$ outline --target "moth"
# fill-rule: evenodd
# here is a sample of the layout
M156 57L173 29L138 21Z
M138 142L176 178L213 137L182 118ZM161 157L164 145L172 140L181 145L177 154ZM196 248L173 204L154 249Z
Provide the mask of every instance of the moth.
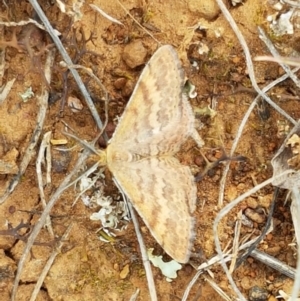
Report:
M168 44L158 49L145 67L138 81L111 140L108 143L106 150L100 152L100 165L106 165L113 175L118 185L128 197L155 239L170 256L178 262L185 263L189 260L190 252L194 238L194 219L192 215L195 209L197 196L196 184L189 167L182 165L174 156L189 136L193 137L200 148L204 143L195 129L193 111L183 90L185 79L184 72L177 54L173 47Z

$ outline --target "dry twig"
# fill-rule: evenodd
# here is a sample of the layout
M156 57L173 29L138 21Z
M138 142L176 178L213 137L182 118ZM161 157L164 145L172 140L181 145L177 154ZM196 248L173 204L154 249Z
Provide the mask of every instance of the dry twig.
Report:
M32 19L29 18L27 21L23 20L24 21L14 22L6 22L0 21L0 25L3 25L9 27L22 26L30 24L33 24L40 29L46 31L45 27L36 21ZM60 33L56 30L54 30L55 34L57 34L59 37Z
M68 237L73 225L72 223L71 223L61 238L58 245L53 251L43 269L36 284L31 296L30 301L35 301L41 288L46 276L52 265L57 255L59 254L64 242L67 238Z
M37 97L39 105L39 111L37 117L37 123L32 135L30 142L24 154L22 161L20 165L18 174L11 180L6 190L0 199L0 204L4 202L8 196L12 193L19 182L21 178L25 172L30 161L35 153L35 148L43 128L43 126L45 119L48 106L48 101L49 93L46 87L44 85L41 95ZM45 65L45 76L48 82L50 82L51 76L51 68L53 64L55 55L55 50L48 51L48 53Z
M29 0L29 1L35 10L39 17L43 23L49 34L53 40L64 60L69 66L73 65L71 59L54 30L49 21L42 10L40 6L36 0ZM87 104L96 123L99 129L103 129L103 125L101 120L98 114L94 104L76 69L71 68L70 70L78 86L84 97ZM105 137L103 137L107 140L106 134Z
M26 260L29 254L30 250L33 245L36 238L44 224L48 215L56 202L61 195L67 188L72 178L81 167L87 158L90 151L85 150L81 155L78 160L70 174L66 176L66 177L58 188L52 196L44 210L38 222L34 227L31 234L28 238L28 241L25 248L19 261L16 275L12 292L11 301L15 300L17 290L20 279L21 274Z
M158 301L157 297L155 285L152 272L151 266L148 257L145 245L144 244L143 238L140 232L139 224L137 219L133 208L130 202L127 202L131 216L131 217L133 221L136 233L140 248L141 251L143 264L146 272L147 282L149 290L151 301Z
M235 287L235 291L241 300L242 300L246 301L236 286L227 267L225 263L224 256L222 251L220 242L218 236L218 226L222 218L229 213L229 211L239 204L242 201L247 197L248 197L261 189L267 185L272 183L277 178L293 173L293 170L286 170L286 171L279 175L275 177L269 179L258 185L254 187L250 190L241 195L223 208L220 211L217 215L214 221L213 230L215 242L215 244L217 252L221 259L221 263L223 268L226 273L228 279L232 286Z
M231 274L233 273L237 259L239 246L240 232L242 223L241 218L242 220L242 214L241 210L238 214L238 218L235 224L234 238L233 243L233 250L232 255L233 255L230 266L229 270Z
M97 6L93 4L88 5L95 11L99 13L104 17L108 19L110 21L117 24L124 26L125 25L116 19L112 17L106 13L101 9Z
M264 43L265 43L269 50L272 55L275 59L279 57L279 54L275 47L264 31L261 27L258 27L259 33L260 34L259 36ZM300 88L300 82L298 78L292 71L289 66L284 63L285 62L278 61L279 65L283 68L287 75L288 75L298 88Z
M135 212L132 206L132 205L123 192L121 188L118 184L117 181L114 180L115 185L117 186L122 195L124 201L128 206L129 210L135 229L136 234L141 252L143 264L145 269L146 275L151 301L158 301L157 297L155 285L154 281L151 267L146 248L141 234L139 229L140 229L138 221L136 217Z
M119 0L117 0L118 3L122 8L130 17L142 30L146 33L160 46L162 45L160 41L159 41L145 28L136 20L125 7Z
M44 189L43 179L41 166L44 161L45 150L46 150L47 156L47 183L48 185L51 181L50 177L51 163L50 141L51 136L51 132L50 131L46 133L45 132L43 139L41 143L39 152L38 157L36 163L36 169L38 184L39 191L41 202L44 209L46 206L46 202L45 198ZM46 224L45 224L52 238L53 236L54 238L54 232L52 227L51 222L50 216L47 216L46 220Z
M232 299L222 290L220 286L218 286L216 282L211 278L209 277L203 276L203 277L210 285L221 297L222 298L227 301L232 301Z

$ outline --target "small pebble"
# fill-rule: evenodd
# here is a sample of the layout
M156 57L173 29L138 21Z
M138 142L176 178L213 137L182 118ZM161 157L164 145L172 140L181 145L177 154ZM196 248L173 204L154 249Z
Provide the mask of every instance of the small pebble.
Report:
M268 291L265 289L257 286L253 286L255 287L250 288L249 293L249 300L252 301L267 301L268 295Z
M73 113L77 113L81 111L83 108L83 106L81 102L78 98L70 96L67 101L68 105L71 109L71 110Z
M143 44L140 40L134 40L133 42L125 46L122 56L123 59L128 66L133 69L138 66L145 64L147 55L147 51Z
M69 164L71 160L70 152L66 150L67 151L56 150L54 149L52 153L52 170L57 173L63 173L67 171ZM64 148L62 145L60 148Z
M249 197L246 202L248 207L250 207L252 209L256 209L258 205L257 201L256 200L256 199Z
M16 207L14 206L9 206L9 209L8 210L10 214L12 214L16 211Z
M117 90L122 90L125 85L127 81L125 77L124 79L122 76L122 78L118 78L116 81L115 79L114 86Z
M188 7L191 12L199 14L202 17L209 21L214 20L219 15L220 11L220 9L216 2L214 0L198 1L189 0L188 2L187 0Z
M119 275L121 279L125 279L128 275L130 271L129 269L129 265L127 263L127 266L126 264L122 270Z
M248 208L247 208L244 213L245 215L246 216L254 222L258 223L259 224L264 223L266 219L264 215L262 214L257 213L255 210Z
M122 94L124 97L128 97L131 96L132 93L135 86L136 85L132 82L134 81L128 80L125 84L122 90Z

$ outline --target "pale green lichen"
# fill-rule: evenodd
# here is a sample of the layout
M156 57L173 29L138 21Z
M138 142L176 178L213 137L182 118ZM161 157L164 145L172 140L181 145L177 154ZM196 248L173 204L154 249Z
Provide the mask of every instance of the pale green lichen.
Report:
M32 87L30 87L23 93L19 93L19 94L23 101L24 102L26 103L28 100L34 96L34 92L32 91Z
M164 276L165 276L167 281L170 282L174 279L177 278L177 271L181 269L182 267L182 265L177 262L178 261L172 260L168 262L164 262L162 259L162 256L155 256L152 254L153 250L153 248L151 248L147 250L149 260L151 261L154 266L159 268Z

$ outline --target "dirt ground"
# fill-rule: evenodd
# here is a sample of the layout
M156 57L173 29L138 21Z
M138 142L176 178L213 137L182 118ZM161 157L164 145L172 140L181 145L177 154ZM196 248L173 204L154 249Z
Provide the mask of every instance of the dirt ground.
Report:
M51 82L47 87L43 72L47 51L53 48L50 37L33 25L1 26L2 70L1 86L15 78L12 89L0 105L0 157L1 161L0 190L2 195L20 167L20 163L32 137L40 107L38 97L46 87L50 94L45 120L35 153L15 189L0 206L0 293L2 301L9 300L18 263L32 226L37 222L43 209L37 180L36 167L37 155L43 135L51 130L53 140L66 139L68 144L51 147L52 156L51 184L45 185L45 197L47 201L73 167L82 149L81 144L62 133L69 128L81 140L92 141L100 132L71 74L59 64L62 58L56 53ZM190 101L197 117L204 125L198 132L206 142L201 152L211 161L216 161L222 154L222 148L228 155L242 118L256 95L251 86L241 45L214 1L148 1L126 0L121 2L134 18L162 44L172 44L177 51L184 67L187 77L196 88L197 96ZM109 242L99 240L100 221L90 221L90 215L100 209L87 207L80 199L72 206L79 191L71 187L59 199L51 212L54 238L43 227L33 247L22 274L16 300L30 300L30 295L44 266L56 243L72 221L72 229L60 252L54 261L36 300L106 300L113 301L130 300L136 289L140 290L137 300L150 300L146 278L138 243L132 223ZM63 13L54 2L44 0L42 7L53 27L61 33L61 41L74 62L92 70L109 93L107 136L111 135L124 109L144 65L158 47L157 42L128 15L117 1L94 0L93 4L124 25L119 25L97 13L89 5L93 1L86 1L80 9L82 15L72 12L72 1L67 1L67 13ZM232 162L225 189L225 204L272 176L271 160L284 139L282 128L287 132L292 126L286 119L268 105L260 105L250 116L235 155L242 155L246 160ZM224 165L220 164L211 170L197 183L198 199L196 213L196 236L191 263L184 265L172 282L168 282L157 267L152 268L159 300L181 300L187 286L196 272L194 267L216 255L212 226L219 209L218 205L219 187ZM228 4L228 8L247 41L252 56L269 54L265 45L259 38L257 26L263 27L284 56L297 51L297 30L293 35L273 36L266 17L275 13L268 1L249 0L235 6ZM290 293L291 279L250 257L232 274L236 284L248 300L274 300L280 289ZM233 242L235 224L239 211L248 212L252 227L241 226L241 238L250 233L250 239L260 234L266 220L274 188L268 185L233 209L221 222L218 233L223 247ZM280 191L273 216L273 231L259 244L259 249L295 268L294 230L285 191ZM296 87L289 79L271 90L269 96L296 121L300 114ZM37 19L33 9L27 1L7 0L0 3L2 22L19 22L28 18ZM178 156L182 163L189 166L195 175L204 170L205 163L193 140L187 140ZM188 300L223 300L204 278L209 276L206 272L198 280L191 290ZM284 73L276 63L255 62L256 81L263 87ZM80 73L102 120L105 120L104 91L81 69ZM234 301L234 295L221 265L217 264L210 269L215 281ZM139 220L146 246L167 261L172 260L155 241L140 218ZM106 170L101 181L105 184L105 194L118 202L120 195L112 180L112 175ZM255 286L261 288L260 299L250 299L249 294ZM125 57L136 52L132 65ZM30 87L33 92L32 98L23 95ZM104 139L100 139L97 148L105 147ZM71 108L74 97L78 109ZM91 166L93 160L87 160L86 167ZM208 114L208 108L212 109L214 114Z

